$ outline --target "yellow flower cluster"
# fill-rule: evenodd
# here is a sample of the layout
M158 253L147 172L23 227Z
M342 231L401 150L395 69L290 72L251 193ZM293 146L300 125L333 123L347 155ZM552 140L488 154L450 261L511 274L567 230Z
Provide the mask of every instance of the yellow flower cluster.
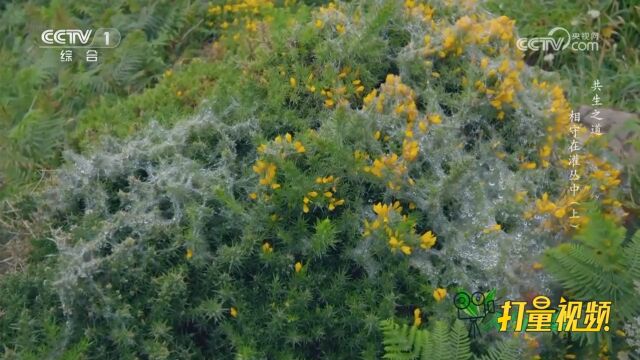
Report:
M620 183L620 171L605 161L600 159L589 153L585 153L582 159L582 165L578 166L578 172L585 174L585 179L580 181L580 189L574 195L567 191L558 199L552 202L548 193L544 193L541 198L535 201L535 208L524 213L525 218L532 218L535 214L542 215L553 215L544 219L542 225L546 230L560 229L571 232L567 219L573 216L573 208L579 213L583 212L578 205L589 200L592 190L600 192L606 218L610 218L617 222L626 215L622 209L622 203L615 198L615 189ZM583 226L587 224L589 217L581 216L573 219L573 223ZM569 167L565 160L561 160L562 166Z
M262 185L268 186L275 190L280 188L280 184L275 182L276 178L277 168L275 164L273 163L258 159L253 167L254 172L261 176L259 183Z
M378 177L383 177L386 171L397 175L403 175L407 170L405 166L400 162L397 154L393 153L392 154L384 155L374 160L372 166L368 166L364 168L364 172L368 172Z
M379 178L387 179L387 188L394 190L399 189L403 179L407 173L407 168L405 162L394 153L384 155L374 160L371 166L366 166L362 169L366 172L370 173ZM409 179L410 184L413 184L413 180Z
M425 22L432 22L433 17L434 13L434 9L421 1L411 0L405 0L404 4L405 12L408 15L419 19Z
M313 26L320 30L328 29L336 35L343 35L347 30L350 20L337 6L334 2L329 2L327 5L319 7L316 15L316 19Z
M339 70L338 75L332 81L331 86L323 86L316 81L316 75L312 72L305 76L306 80L303 88L311 94L319 94L325 107L330 109L337 106L348 107L352 102L361 97L366 88L358 77L358 70L353 71L350 67L346 66ZM289 83L292 88L298 89L298 79L294 76L289 77ZM280 75L286 74L285 68L280 68Z
M436 236L430 230L419 236L415 232L415 224L412 224L408 216L402 214L402 207L398 200L391 204L376 203L372 208L377 217L371 223L365 219L363 235L366 237L377 234L386 238L390 250L394 253L398 251L406 255L411 255L414 246L418 246L423 249L427 250L434 246L437 240Z
M432 247L436 244L437 238L432 232L433 231L428 231L426 232L420 236L420 247L426 250L426 249L430 249Z
M498 119L502 120L505 116L503 111L505 106L517 107L518 105L514 96L523 89L520 79L520 72L524 67L524 62L520 60L514 62L504 58L497 69L489 69L487 83L493 82L493 86L485 86L483 82L477 90L484 93L488 96L490 103L498 112Z
M413 325L416 327L418 327L421 325L422 321L421 314L421 310L420 308L416 308L413 313L414 315L414 321Z
M371 110L380 113L387 113L404 119L404 137L402 141L402 157L394 153L385 154L373 160L372 165L364 167L364 171L370 173L379 178L387 179L387 186L391 189L397 189L404 183L408 164L415 161L420 153L420 142L418 137L427 133L429 123L439 125L442 121L441 115L435 113L421 116L415 101L415 92L408 86L403 84L400 77L389 73L379 89L374 89L363 98L363 111ZM374 137L378 140L389 141L389 136L382 137L381 131L376 131ZM412 186L414 181L409 178L405 180Z
M262 144L258 147L257 151L263 154L268 152L283 158L293 153L305 153L306 149L301 141L294 141L293 136L289 133L287 133L283 136L277 135L272 142L272 146L268 146L267 144Z
M232 36L236 41L242 32L246 32L253 33L257 32L261 22L258 20L262 19L266 22L270 22L273 20L268 16L264 16L265 12L275 6L273 1L269 0L239 0L237 1L229 1L223 5L211 5L207 10L209 17L207 25L211 27L217 27L222 30L227 30L231 29L236 33Z
M389 239L388 244L392 252L397 252L395 251L400 250L403 254L407 255L411 255L412 251L412 247L405 244L400 235L398 231L393 231L388 227L386 227L385 230Z
M363 100L365 110L375 103L375 110L379 113L383 113L386 107L391 108L396 115L406 117L407 123L411 123L418 117L418 112L415 100L415 92L408 86L402 83L400 76L392 74L388 74L384 82L380 87L380 91L373 89Z
M537 200L535 208L524 213L525 218L531 218L535 214L552 216L545 218L542 224L545 229L571 231L572 228L568 226L567 218L573 215L573 209L580 211L575 205L590 198L590 192L598 192L607 217L619 221L625 214L620 203L615 197L615 191L620 182L620 171L606 161L601 159L589 151L581 152L578 164L571 165L568 160L569 152L565 149L557 159L554 165L562 167L568 173L570 168L580 175L580 190L574 195L567 191L557 199L552 201L547 193L543 194L542 198ZM541 167L546 168L550 166L552 161L551 152L556 148L565 148L560 143L567 136L567 132L570 126L571 107L560 86L544 82L538 82L535 78L532 82L534 89L538 90L543 97L549 97L549 107L545 113L552 121L546 129L547 135L538 152ZM589 219L585 216L573 219L573 223L586 224ZM526 169L535 169L536 163L528 162L520 166ZM579 136L586 136L586 129L581 127L578 131Z
M268 254L273 252L273 248L271 244L269 242L265 242L264 244L263 242L262 249L263 253Z
M316 187L307 193L303 198L303 212L307 214L310 210L310 206L322 206L326 205L328 210L331 211L335 210L337 206L341 206L344 205L345 200L334 197L337 191L337 183L338 179L331 175L324 177L317 177L315 180Z
M505 16L501 16L497 18L486 19L485 14L473 14L470 16L464 16L458 19L453 25L441 27L441 32L438 34L441 39L440 45L436 42L432 42L430 35L426 35L424 39L425 46L422 50L425 56L431 56L437 54L439 58L444 58L450 55L458 56L462 55L466 47L474 45L480 46L484 51L491 55L495 53L497 48L506 53L516 48L513 46L514 36L514 21ZM428 17L426 20L431 23L431 28L436 29L435 23Z
M488 101L498 112L497 117L502 120L505 116L505 111L507 106L517 107L516 94L524 88L520 82L520 72L525 65L521 58L521 54L514 45L514 21L505 16L488 19L483 15L475 14L461 17L453 25L441 27L440 33L436 33L435 37L441 41L434 41L431 34L425 34L424 39L424 46L421 51L427 58L436 55L440 58L444 58L450 55L461 56L468 47L479 48L482 52L495 57L497 48L500 52L502 60L493 65L488 57L483 57L480 61L480 68L485 71L485 79L475 81L475 88L481 93L486 94ZM438 77L437 72L431 75ZM462 83L466 82L465 76ZM434 24L431 29L435 29Z
M552 215L552 217L545 218L542 224L544 229L549 230L553 229L554 227L564 229L565 231L569 231L570 227L566 218L572 215L570 212L572 204L579 203L586 200L589 196L590 186L585 186L574 196L566 195L554 202L549 199L549 194L545 192L540 199L536 199L535 204L535 210L525 212L525 218L531 218L534 214L545 215ZM587 217L583 216L577 220L572 222L584 225L588 221Z

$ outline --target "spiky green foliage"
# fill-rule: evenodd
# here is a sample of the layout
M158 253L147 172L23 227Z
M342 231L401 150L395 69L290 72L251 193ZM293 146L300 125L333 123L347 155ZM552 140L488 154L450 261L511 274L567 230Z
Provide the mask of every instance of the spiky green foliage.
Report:
M391 320L383 320L380 325L384 338L383 342L385 353L383 359L398 360L428 359L441 360L461 360L470 359L472 355L470 347L470 340L467 333L468 331L462 322L457 321L450 327L445 321L436 321L431 329L421 329L415 326L410 326L406 324L400 325Z

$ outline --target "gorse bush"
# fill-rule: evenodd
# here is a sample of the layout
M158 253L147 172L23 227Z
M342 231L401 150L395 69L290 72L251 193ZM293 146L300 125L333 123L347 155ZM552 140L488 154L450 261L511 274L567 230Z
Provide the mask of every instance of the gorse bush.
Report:
M194 62L208 97L202 110L170 127L153 123L126 140L105 139L101 146L84 154L65 152L67 163L36 198L38 231L33 240L39 258L24 272L5 277L0 284L0 338L6 358L62 357L179 359L184 358L346 359L382 357L384 349L380 320L413 321L416 326L436 316L447 322L454 316L445 289L460 286L475 289L499 288L510 296L547 287L549 281L532 266L545 247L572 232L567 225L569 203L599 195L603 213L615 220L622 212L615 196L619 172L593 149L585 154L581 170L588 189L573 196L565 193L566 141L563 133L571 111L560 87L525 65L515 47L513 22L505 17L492 17L474 8L432 3L371 0L320 7L275 7L259 1L208 7L208 14L224 28L214 45L222 54L214 64ZM126 101L124 109L165 96L188 97L188 89L173 88L169 79L151 96ZM487 351L488 358L527 353L516 340ZM234 23L229 16L234 9L259 7L261 16ZM435 334L446 337L449 331L445 322L436 324ZM169 126L177 119L159 119ZM119 117L119 108L106 112ZM458 336L464 348L469 340ZM460 323L452 331L461 333Z

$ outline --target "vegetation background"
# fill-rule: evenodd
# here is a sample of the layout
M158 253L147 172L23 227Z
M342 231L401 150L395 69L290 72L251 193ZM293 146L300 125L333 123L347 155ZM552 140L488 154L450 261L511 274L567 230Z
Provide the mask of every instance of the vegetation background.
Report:
M566 227L570 201L562 175L567 137L556 137L569 111L591 103L593 80L602 81L604 106L636 115L640 108L640 5L633 1L482 2L365 0L342 3L319 1L86 1L0 1L0 272L0 356L9 359L52 358L86 359L266 358L270 359L347 358L519 359L524 358L640 358L640 310L638 304L640 269L640 160L640 122L631 115L605 138L586 144L583 181L599 196L581 209L586 219L579 233ZM499 300L536 293L615 301L611 332L590 336L543 335L508 338L493 331L479 339L469 339L451 304L451 296L460 289L498 290ZM119 48L101 51L98 64L87 64L78 50L73 63L61 63L58 52L37 47L43 29L115 27L124 35ZM515 37L543 36L554 26L600 34L600 52L520 53L514 47ZM622 139L617 150L606 146L615 138ZM473 34L489 29L487 42Z

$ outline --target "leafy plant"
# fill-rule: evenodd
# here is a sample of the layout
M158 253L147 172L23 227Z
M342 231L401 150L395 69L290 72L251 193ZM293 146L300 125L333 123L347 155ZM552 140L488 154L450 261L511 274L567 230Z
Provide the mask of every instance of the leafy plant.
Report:
M436 321L431 329L421 329L416 326L410 326L405 324L399 325L391 320L383 320L380 325L384 338L383 342L385 353L383 358L388 359L402 360L421 359L431 359L444 360L451 359L462 360L469 359L473 356L470 347L470 342L465 325L461 322L457 321L450 327L443 321Z
M623 324L638 315L640 311L640 305L637 300L638 294L636 281L640 276L640 231L636 232L630 239L626 240L626 230L605 217L596 209L592 209L589 215L589 223L576 236L574 242L564 243L546 251L544 264L548 272L559 281L568 297L574 299L608 301L612 301L611 329L621 328ZM587 333L583 339L590 343L605 342L611 348L612 338L609 331L604 333Z
M428 329L423 329L405 324L400 325L391 320L383 320L380 326L383 333L383 341L385 353L383 358L393 360L416 360L420 359L447 360L462 360L474 358L481 360L514 360L524 358L520 343L514 339L510 339L499 341L488 348L487 353L476 357L471 350L471 341L468 336L466 326L460 321L455 321L452 326L441 320L437 321Z

